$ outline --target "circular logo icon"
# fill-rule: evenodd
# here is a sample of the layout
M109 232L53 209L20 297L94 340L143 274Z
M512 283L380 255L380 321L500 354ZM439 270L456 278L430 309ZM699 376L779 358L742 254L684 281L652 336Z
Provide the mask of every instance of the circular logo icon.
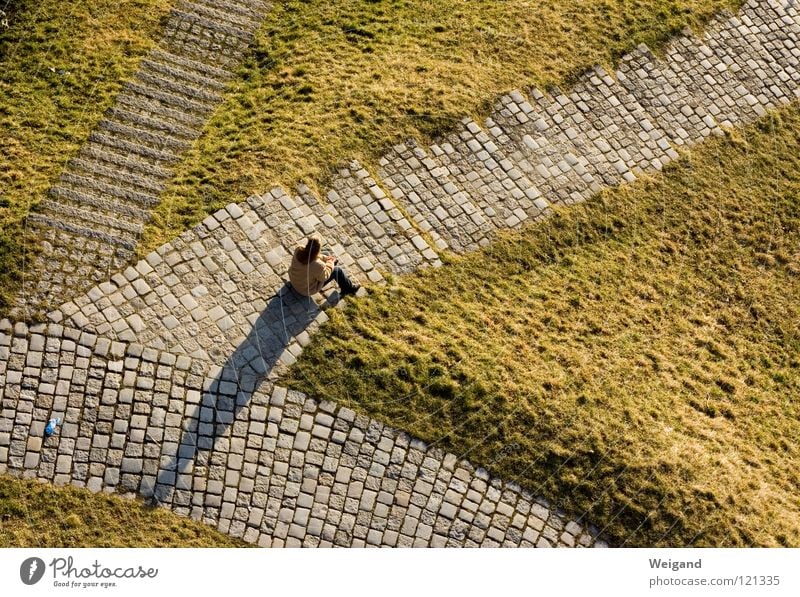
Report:
M37 557L31 557L24 560L20 567L20 577L23 583L27 585L33 585L39 582L45 573L45 564L43 560Z

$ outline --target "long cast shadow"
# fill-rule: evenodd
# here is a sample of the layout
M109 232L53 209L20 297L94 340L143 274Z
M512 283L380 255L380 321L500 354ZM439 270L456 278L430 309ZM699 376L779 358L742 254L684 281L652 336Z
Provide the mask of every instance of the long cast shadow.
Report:
M177 490L192 491L193 472L188 472L190 465L221 469L227 468L225 463L210 462L209 456L217 439L223 436L236 419L237 414L250 400L256 389L271 373L294 338L307 329L321 311L321 307L311 298L298 295L287 284L270 300L245 339L235 350L202 394L201 401L192 415L188 415L183 419L191 421L189 427L184 429L179 442L174 449L168 448L161 453L161 464L153 494L156 503L171 503L175 497L175 505L190 507L191 502ZM220 474L208 474L209 480ZM224 480L224 471L218 480ZM331 297L339 297L335 291ZM329 295L328 304L333 304Z

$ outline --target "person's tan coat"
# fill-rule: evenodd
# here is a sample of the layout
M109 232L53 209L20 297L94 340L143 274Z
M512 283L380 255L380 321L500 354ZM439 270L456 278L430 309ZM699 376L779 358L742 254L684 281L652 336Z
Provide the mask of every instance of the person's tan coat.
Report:
M289 272L289 280L293 288L300 294L307 296L313 295L321 290L323 286L330 276L333 270L333 264L323 260L319 257L314 261L308 264L304 264L299 260L298 255L302 248L299 247L295 250Z

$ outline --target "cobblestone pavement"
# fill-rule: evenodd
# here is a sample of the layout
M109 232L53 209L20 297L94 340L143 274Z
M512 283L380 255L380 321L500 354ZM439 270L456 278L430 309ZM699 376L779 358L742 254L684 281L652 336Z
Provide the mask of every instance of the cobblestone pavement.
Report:
M138 492L184 515L196 517L234 536L265 546L479 546L517 546L592 545L597 531L565 518L518 486L495 479L465 461L357 413L254 378L245 378L236 366L213 367L208 362L105 338L75 328L52 324L31 327L3 324L0 339L5 385L0 426L0 471L106 491ZM64 421L57 435L42 438L48 418L57 413Z
M661 61L643 46L624 58L615 74L596 67L569 90L513 92L501 98L483 126L466 119L461 128L428 148L409 143L391 149L374 173L355 162L342 169L323 199L303 187L290 194L279 188L226 207L183 235L48 314L47 323L31 326L0 321L0 471L103 491L135 492L250 542L265 545L522 545L606 545L582 517L571 517L515 484L496 479L462 459L355 412L276 386L276 376L295 360L331 307L341 303L335 290L314 300L297 297L283 285L290 252L308 234L316 231L360 282L380 284L385 276L438 265L443 250L467 251L490 242L495 231L543 217L551 204L579 202L601 189L659 169L678 156L676 151L800 97L800 13L777 0L750 0L739 14L719 17L700 40L687 33L669 44ZM64 419L56 435L44 438L43 429L52 416Z

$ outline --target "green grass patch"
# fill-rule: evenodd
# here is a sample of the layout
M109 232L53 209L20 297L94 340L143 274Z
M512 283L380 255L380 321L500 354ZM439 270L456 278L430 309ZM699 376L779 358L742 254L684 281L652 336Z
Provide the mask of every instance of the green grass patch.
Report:
M425 141L466 115L488 114L490 101L510 89L533 85L568 84L570 76L596 63L607 64L642 41L654 47L686 26L701 26L718 9L737 9L741 0L587 0L583 2L512 0L503 1L423 0L290 0L273 5L226 101L207 125L206 131L180 165L140 249L143 254L165 242L224 205L281 184L291 189L300 180L312 187L322 187L335 166L355 158L370 165L390 145L410 136Z
M575 515L583 514L617 544L632 546L800 546L800 305L800 109L791 108L720 140L709 141L670 166L664 175L606 192L519 233L507 234L486 250L448 260L444 267L398 279L337 311L305 350L287 380L293 388L353 407L488 467L496 475L518 482Z
M0 547L242 547L247 545L223 534L202 523L179 516L165 509L145 506L140 500L126 499L116 495L98 494L69 486L57 488L49 484L0 475Z
M10 295L18 285L23 267L23 218L56 181L68 158L75 154L105 110L111 106L125 79L133 74L141 57L154 44L162 17L167 13L172 0L78 0L66 3L58 0L16 0L7 4L5 15L0 15L8 25L0 24L0 188L0 313L8 307ZM28 252L36 250L36 242L30 242Z

